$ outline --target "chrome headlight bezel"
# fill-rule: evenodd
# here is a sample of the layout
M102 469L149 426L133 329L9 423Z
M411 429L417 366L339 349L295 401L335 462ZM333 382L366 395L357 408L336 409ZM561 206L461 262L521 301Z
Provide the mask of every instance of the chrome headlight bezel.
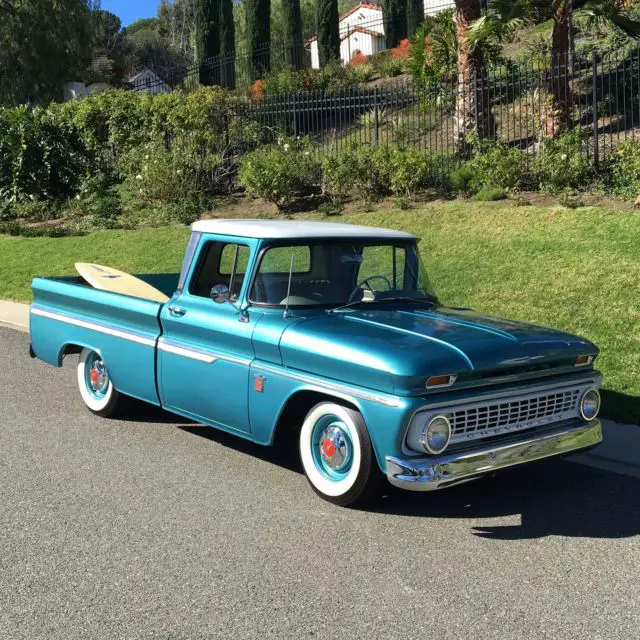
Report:
M597 418L601 407L601 397L599 391L596 387L591 387L587 389L582 395L579 402L579 408L580 414L583 419L588 422L592 421ZM592 415L589 416L585 411L585 401L590 394L595 394L595 401L596 403L595 410Z
M438 455L444 452L447 448L450 442L452 435L452 427L449 418L443 414L437 414L428 421L423 428L420 440L422 446L424 450L433 455ZM447 428L447 435L446 440L443 446L437 449L431 446L429 442L429 433L431 429L436 421L444 421Z

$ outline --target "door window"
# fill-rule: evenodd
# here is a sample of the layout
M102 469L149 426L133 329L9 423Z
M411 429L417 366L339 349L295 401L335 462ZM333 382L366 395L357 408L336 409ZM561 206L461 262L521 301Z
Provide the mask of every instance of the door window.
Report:
M218 242L209 242L204 247L190 289L191 294L202 297L209 297L211 290L215 285L224 284L229 288L231 294L230 299L234 302L239 296L245 279L249 257L249 249L247 245Z

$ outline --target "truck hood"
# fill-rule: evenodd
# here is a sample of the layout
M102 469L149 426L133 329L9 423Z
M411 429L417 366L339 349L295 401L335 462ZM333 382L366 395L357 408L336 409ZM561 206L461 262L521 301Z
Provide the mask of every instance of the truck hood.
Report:
M290 325L281 336L280 349L284 365L346 382L393 393L406 394L424 392L425 379L433 375L454 373L462 377L478 377L523 371L536 366L544 367L572 364L576 356L599 352L589 341L567 333L539 326L481 315L471 311L440 307L428 310L353 309L303 319Z

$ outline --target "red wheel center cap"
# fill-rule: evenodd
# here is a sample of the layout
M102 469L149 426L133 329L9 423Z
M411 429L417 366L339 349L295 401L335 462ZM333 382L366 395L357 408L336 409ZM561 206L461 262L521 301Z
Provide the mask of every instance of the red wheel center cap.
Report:
M322 450L325 456L332 458L335 453L336 447L332 440L328 439L325 439L322 444Z
M97 370L92 368L90 371L90 379L93 384L97 384L99 381L99 374Z

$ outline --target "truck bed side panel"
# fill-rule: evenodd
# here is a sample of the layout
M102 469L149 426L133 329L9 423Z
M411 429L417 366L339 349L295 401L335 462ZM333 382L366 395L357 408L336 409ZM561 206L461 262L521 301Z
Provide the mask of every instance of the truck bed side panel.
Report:
M156 345L160 332L158 316L162 305L155 302L99 290L76 283L71 279L37 279L33 281L34 302L31 307L30 320L31 342L36 356L55 366L61 366L63 355L68 346L87 347L101 354L116 389L123 393L159 405L156 383Z

